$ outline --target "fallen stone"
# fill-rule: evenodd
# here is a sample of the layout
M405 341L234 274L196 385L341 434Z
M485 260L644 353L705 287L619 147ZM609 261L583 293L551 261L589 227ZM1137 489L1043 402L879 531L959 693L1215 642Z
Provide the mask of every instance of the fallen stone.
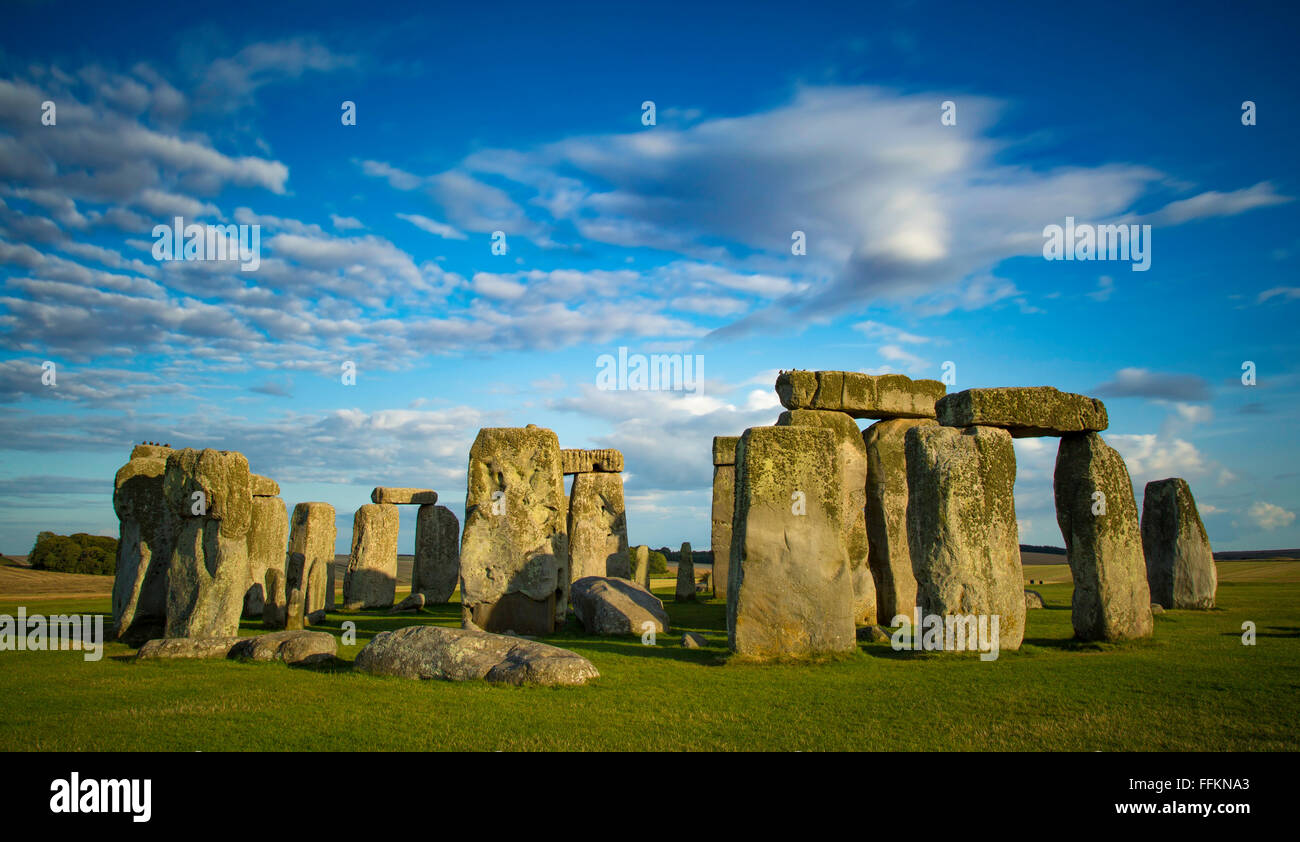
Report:
M1060 436L1070 433L1103 431L1108 427L1108 417L1103 401L1077 394L1062 392L1052 387L1008 387L971 389L945 396L936 403L938 421L942 426L965 427L976 425L1007 429L1013 437Z
M387 608L392 606L395 596L397 569L398 512L395 505L370 503L362 506L355 512L351 553L344 578L343 597L345 603L359 603L363 609Z
M761 660L851 651L856 646L852 582L847 550L840 451L834 432L816 427L755 427L745 431L737 448L736 501L727 607L728 647L743 658Z
M781 403L787 409L812 409L844 412L855 418L883 419L888 418L934 418L935 403L946 391L944 384L934 380L913 380L901 374L869 375L858 372L828 371L796 371L781 371L776 382L776 390Z
M868 473L868 459L862 433L853 418L842 412L818 410L788 410L779 416L776 426L806 426L827 429L835 434L839 455L838 464L843 475L839 482L844 494L843 500L846 547L854 596L853 614L856 624L874 624L877 620L877 595L868 557L869 549L865 510Z
M412 593L388 611L389 615L405 611L419 611L423 609L426 603L425 595L419 593Z
M1037 609L1041 609L1045 608L1045 604L1042 595L1037 591L1026 589L1025 594L1026 610Z
M449 602L458 582L460 573L460 524L454 513L447 506L421 505L417 513L414 559L412 577L412 593L422 593L427 603L441 604Z
M1153 626L1137 509L1130 477L1122 457L1095 432L1063 436L1058 449L1054 480L1057 519L1065 542L1073 580L1072 611L1071 618L1077 639L1089 641L1113 641L1150 636Z
M647 590L627 579L610 577L589 576L572 583L570 594L575 616L589 634L608 635L643 634L646 630L646 623L651 624L656 633L668 632L669 619L661 601Z
M624 468L624 458L622 453L615 449L561 449L560 454L563 475L567 475L596 472L620 473Z
M337 531L335 509L331 504L320 502L304 502L295 505L291 518L288 553L302 553L304 560L303 575L296 580L303 591L305 615L333 608L335 603L333 587L333 569Z
M426 626L413 626L390 632L384 632L374 637L358 655L353 666L359 671L414 679L477 680L516 685L580 685L600 675L588 660L570 651L538 642L476 630Z
M868 462L865 515L869 547L869 565L874 579L877 603L877 618L884 623L899 615L911 617L917 602L917 581L913 570L907 531L908 490L905 439L907 431L917 426L936 424L931 419L887 419L872 424L862 434Z
M161 628L165 628L168 595L167 572L180 523L168 505L163 488L166 460L157 456L152 446L140 445L135 448L132 459L116 473L113 497L114 510L120 521L119 539L112 596L113 636L131 645L137 645L161 634Z
M337 656L338 640L330 633L313 631L281 631L241 639L229 649L227 657L234 659L242 659L258 661L282 661L287 664L293 665L333 660Z
M525 428L481 428L469 454L465 521L461 549L462 625L472 624L490 632L512 629L529 634L548 634L564 622L569 589L567 519L559 442L553 431L531 425Z
M1158 603L1152 603L1150 607L1153 615L1159 615L1165 613L1164 607Z
M681 646L685 648L698 649L707 645L706 639L702 636L693 632L684 632L681 638Z
M251 523L252 501L248 463L242 454L231 451L185 449L171 452L167 458L163 486L167 503L180 526L168 567L166 637L222 637L237 633L247 587L249 570L247 535Z
M1145 488L1141 525L1142 543L1149 587L1153 601L1167 608L1205 610L1214 608L1217 589L1217 570L1208 537L1187 482L1180 477L1148 482Z
M1005 430L980 426L962 429L926 424L909 429L904 436L909 495L907 513L909 551L917 581L918 603L924 614L998 616L1000 649L1018 651L1024 635L1025 602L1013 492L1017 465L1011 437Z
M630 568L622 476L616 473L579 473L574 478L570 495L568 514L569 571L571 583L588 576L630 578Z
M274 568L283 569L286 562L286 549L289 532L289 518L284 502L278 497L254 496L252 502L250 525L247 537L248 573L244 595L243 614L245 618L262 617L267 596L266 583L267 570Z
M425 489L409 488L377 487L372 490L371 497L372 504L406 504L423 505L436 504L438 499L437 491Z
M891 635L886 631L875 625L860 626L856 631L856 638L860 642L887 643L891 641Z
M269 477L255 474L250 474L250 481L251 492L254 497L278 497L280 494L280 488L277 482Z
M675 596L676 602L692 601L696 600L696 588L692 548L688 542L682 544L677 569Z
M150 640L140 647L135 656L137 660L160 659L225 659L231 649L243 639L233 635L218 637L196 638L165 638Z

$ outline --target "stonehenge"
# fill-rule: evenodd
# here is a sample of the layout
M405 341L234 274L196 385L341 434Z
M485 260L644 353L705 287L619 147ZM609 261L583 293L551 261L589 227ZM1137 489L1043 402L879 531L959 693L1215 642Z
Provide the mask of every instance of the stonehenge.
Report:
M113 497L114 510L120 522L117 562L112 597L113 636L128 642L147 640L161 635L166 623L167 605L167 571L179 522L166 504L163 492L163 478L170 449L148 445L134 447L129 461L116 473Z
M739 437L720 436L713 438L713 461L714 467L712 493L711 538L711 549L713 553L713 574L712 578L714 597L723 599L727 597L730 546L731 540L735 485L735 459L736 447Z
M633 563L633 567L631 579L637 584L648 591L650 587L649 566L649 547L645 545L639 545L631 549L630 553Z
M570 582L589 576L627 578L631 576L622 476L617 471L575 471L568 502L567 519ZM565 451L561 453L567 467L586 467L593 464L622 465L622 455L617 451ZM603 462L584 457L580 459L569 457L570 453L587 454L617 454L617 458L606 456Z
M680 550L675 589L675 598L676 602L694 601L696 597L696 584L693 559L693 551L690 543L683 543Z
M866 490L866 523L869 545L868 557L875 584L879 622L888 622L893 616L910 614L917 603L917 581L912 566L907 527L908 488L905 448L905 436L912 427L936 424L932 419L895 419L878 420L862 432L868 463Z
M1080 395L1062 392L1052 387L973 388L942 397L935 403L939 424L955 427L984 426L1004 428L1015 438L1035 436L1061 436L1071 433L1104 431L1109 426L1105 405L1099 400Z
M445 506L422 503L417 512L414 559L411 588L412 595L419 594L429 603L448 603L458 583L460 572L460 524L455 514Z
M302 568L298 575L286 577L287 588L299 588L302 594L304 615L317 615L334 607L331 567L334 561L337 532L334 506L321 502L305 502L296 504L293 510L287 552L290 558L295 552L303 556Z
M1217 571L1209 541L1187 482L1179 477L1149 482L1145 487L1141 524L1141 536L1148 584L1152 601L1167 609L1212 609L1215 605L1217 585Z
M463 627L523 634L549 634L566 619L569 583L567 522L561 452L555 432L531 424L523 428L481 428L470 451L467 478L466 510L461 543L461 601Z
M796 370L780 372L776 384L776 390L782 406L788 409L814 409L840 411L854 418L878 419L891 418L935 418L935 403L946 391L944 384L933 380L915 380L899 374L870 375L857 372Z
M744 659L766 660L851 651L856 645L853 589L846 536L852 524L846 523L841 448L833 430L815 426L752 427L742 435L737 447L736 488L727 607L728 646Z
M641 634L647 630L647 624L655 633L663 633L669 630L669 619L661 601L646 589L626 579L612 577L590 576L575 581L572 586L571 595L575 616L588 634L607 635Z
M276 569L283 573L286 559L285 548L289 535L289 517L283 500L276 496L253 495L251 503L251 517L247 538L248 568L244 594L243 617L262 617L268 596L266 585L269 570Z
M576 475L586 473L621 473L624 468L624 457L620 451L613 449L584 450L580 449L563 449L561 453L562 473L566 475Z

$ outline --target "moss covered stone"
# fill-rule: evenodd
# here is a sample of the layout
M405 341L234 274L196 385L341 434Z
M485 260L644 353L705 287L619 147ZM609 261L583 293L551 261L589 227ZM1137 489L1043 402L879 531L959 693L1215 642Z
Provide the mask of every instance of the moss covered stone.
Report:
M395 504L370 504L362 505L355 513L351 551L343 583L343 597L345 606L367 609L391 607L394 603L397 573L398 510Z
M1082 640L1116 641L1150 636L1153 625L1137 509L1130 478L1123 458L1096 433L1064 435L1059 445L1054 480L1057 519L1065 542L1073 580L1072 621L1076 636Z
M735 465L736 447L739 437L733 436L715 436L713 440L712 453L714 466Z
M970 389L942 397L936 404L938 422L944 426L963 427L978 425L1007 429L1013 437L1059 436L1071 433L1106 430L1109 424L1105 406L1100 400L1077 394L1062 392L1052 387L1011 387Z
M620 473L579 473L574 478L569 499L568 519L569 579L571 583L588 576L627 578L631 576L622 477Z
M1016 466L1012 437L1005 430L979 426L962 429L933 425L912 427L904 434L908 489L907 523L909 548L918 591L918 604L926 614L999 616L999 648L1012 651L1020 648L1024 633L1025 603L1013 494Z
M449 602L457 584L460 572L459 521L451 510L442 505L423 505L418 508L415 539L415 552L412 577L411 593L424 595L426 603L440 604Z
M1179 477L1149 482L1145 487L1141 526L1142 541L1148 581L1152 600L1166 608L1189 609L1211 609L1215 605L1217 586L1217 571L1208 537L1187 482Z
M248 556L248 577L245 588L243 616L247 618L259 618L263 616L265 602L267 598L266 585L267 570L274 568L284 570L289 528L289 519L284 501L278 497L255 496L252 501L250 528L247 536Z

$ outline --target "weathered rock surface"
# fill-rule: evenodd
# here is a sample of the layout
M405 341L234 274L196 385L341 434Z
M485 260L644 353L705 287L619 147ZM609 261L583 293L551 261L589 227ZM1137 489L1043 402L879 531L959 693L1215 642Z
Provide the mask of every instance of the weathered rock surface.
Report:
M1150 636L1153 626L1137 509L1127 468L1122 457L1094 432L1064 436L1059 444L1054 480L1057 519L1065 542L1073 580L1072 623L1078 639L1112 641Z
M408 611L418 611L424 608L426 603L426 599L424 595L420 593L411 593L399 603L390 609L387 613L392 614Z
M868 472L868 459L863 436L852 417L842 412L815 410L788 410L779 416L776 426L811 426L830 430L835 434L839 453L838 463L843 474L839 482L843 490L844 522L846 529L846 546L854 595L854 617L857 624L875 624L877 617L877 597L874 580L869 564L869 548L865 509Z
M856 646L852 584L847 549L840 451L834 432L816 427L751 427L741 438L737 451L737 482L727 609L729 647L741 657L760 660L850 651Z
M303 575L296 581L303 592L305 615L333 608L334 602L332 566L334 562L337 531L335 508L330 504L321 502L304 502L296 505L292 513L288 553L302 553L304 560Z
M135 459L139 458L158 459L165 461L167 457L174 449L167 445L147 444L141 444L133 447L130 458Z
M693 560L693 552L690 543L682 543L677 570L675 593L675 600L679 602L696 600L696 585Z
M547 634L564 621L569 587L567 520L559 443L554 431L531 425L525 428L481 428L470 453L467 483L466 512L461 553L461 586L462 622L490 631L512 630L526 634Z
M229 636L198 638L163 638L151 640L142 645L137 652L135 657L140 660L157 659L225 659L231 648L243 639L234 635Z
M714 466L727 465L735 465L737 443L738 445L739 436L715 436L713 440L712 451Z
M371 501L375 504L400 504L423 505L436 504L438 499L437 492L428 489L385 487L375 487L371 494Z
M595 472L621 473L624 468L624 457L620 450L612 449L562 449L560 453L563 474L568 475Z
M663 633L669 630L669 619L661 601L647 590L627 579L610 577L589 576L572 583L570 595L575 615L588 634L612 635L642 634L646 629L644 623L653 623L655 633Z
M913 380L901 374L869 375L858 372L830 371L796 371L781 371L776 382L776 390L781 403L787 409L812 409L844 412L855 418L934 418L935 402L945 394L946 388L939 380Z
M250 478L250 484L251 492L254 497L264 496L265 497L278 497L280 494L280 487L276 481L268 477L251 473Z
M908 430L918 426L936 424L931 419L889 419L876 422L862 432L868 463L866 490L866 523L869 545L869 562L876 586L877 616L881 622L889 622L897 615L911 616L917 603L917 583L912 567L907 528L908 493L905 437Z
M121 523L112 598L113 636L134 646L160 634L166 620L168 584L167 571L180 522L167 504L163 488L166 459L153 454L153 446L141 445L135 448L132 459L116 473L112 504Z
M937 417L941 425L955 427L978 425L1007 429L1013 437L1059 436L1071 433L1105 430L1108 426L1108 417L1103 401L1077 394L1062 392L1052 387L1008 387L971 389L945 396L936 403Z
M422 595L428 603L442 604L449 602L458 582L460 573L460 524L454 513L445 506L422 505L417 512L414 559L411 590Z
M516 685L580 685L600 675L589 661L570 651L531 640L470 629L452 629L434 626L415 626L378 634L356 657L356 670L378 675L389 675L414 679L479 680Z
M858 628L856 632L857 640L861 642L886 643L890 642L891 636L889 633L877 625L870 625Z
M1042 595L1037 591L1026 589L1025 594L1026 610L1037 609L1043 609L1045 605Z
M247 618L262 617L267 596L266 589L267 570L275 568L283 571L286 561L286 549L289 532L289 517L284 501L277 497L254 496L252 502L250 525L247 537L248 559L248 574L244 593L243 616Z
M252 497L247 459L242 454L230 451L184 449L172 452L167 459L164 475L164 491L167 503L180 525L168 568L166 637L221 637L236 634L243 607L249 569L247 535L251 523Z
M904 434L909 492L907 514L909 548L918 589L918 603L925 614L998 616L1000 648L1011 652L1019 648L1024 636L1025 604L1013 493L1016 470L1015 454L1010 434L1005 430L979 426L962 429L933 425L912 427Z
M739 437L729 436L718 436L713 439L713 450L714 472L713 479L710 547L713 554L713 593L716 598L727 599L729 560L732 531L732 519L734 511L735 475L735 452Z
M571 583L589 576L630 578L630 568L622 476L617 473L579 473L574 478L570 495L568 515L569 572Z
M268 568L265 573L264 588L265 599L262 616L263 624L266 628L282 629L287 625L288 595L286 589L286 573L284 569Z
M258 661L280 661L292 665L329 661L337 657L338 641L331 633L312 631L281 631L241 639L230 648L227 657L234 659L242 659Z
M1166 608L1185 609L1210 609L1214 607L1217 589L1217 570L1210 544L1188 484L1181 477L1148 482L1145 488L1141 525L1141 531L1147 576L1152 600Z
M631 549L630 553L633 560L632 580L643 588L649 591L649 547L645 545L639 545Z
M394 601L397 575L398 512L395 505L370 503L362 506L355 512L351 553L344 579L343 592L344 603L366 609L391 607Z

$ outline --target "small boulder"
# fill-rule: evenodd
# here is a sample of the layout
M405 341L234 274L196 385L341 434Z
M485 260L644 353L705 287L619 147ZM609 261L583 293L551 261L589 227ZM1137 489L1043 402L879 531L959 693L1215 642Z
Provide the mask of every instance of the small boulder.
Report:
M887 643L891 640L890 634L877 625L869 625L860 627L856 631L856 637L859 642Z
M580 685L600 675L587 659L567 650L522 638L469 629L453 629L435 626L411 626L391 632L384 632L373 638L357 656L354 666L357 671L415 679L478 680L515 685Z
M329 633L312 631L280 631L242 639L229 649L227 657L234 659L245 659L259 661L279 660L287 664L298 664L332 660L337 654L337 639Z
M389 615L404 611L420 611L425 606L425 596L421 593L412 593L388 611Z
M1033 590L1025 589L1025 595L1026 609L1041 609L1045 607L1045 603L1041 594Z
M139 660L154 659L225 659L232 647L242 640L237 636L222 636L207 638L161 638L148 641L138 650L135 657Z
M1165 613L1164 607L1158 603L1152 603L1150 607L1153 615L1159 615Z
M681 643L681 647L692 649L697 649L701 648L707 644L706 638L696 633L690 632L686 632L682 634Z
M645 588L630 580L612 577L586 576L573 583L570 593L575 615L589 634L612 635L640 634L645 630L644 623L653 623L656 634L669 630L669 619L661 601Z

